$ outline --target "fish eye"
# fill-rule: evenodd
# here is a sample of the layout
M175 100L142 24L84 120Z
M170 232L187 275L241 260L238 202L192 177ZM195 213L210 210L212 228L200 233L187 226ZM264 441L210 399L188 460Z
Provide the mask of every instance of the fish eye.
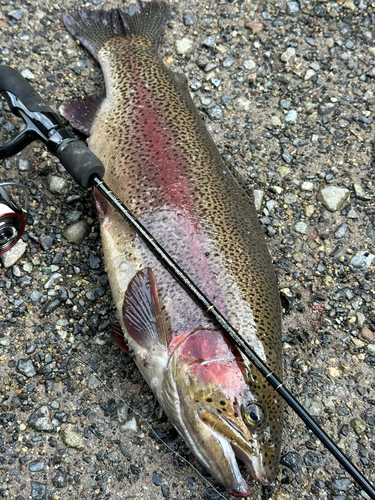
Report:
M259 404L253 403L245 407L243 411L243 415L244 421L246 425L252 428L257 428L262 425L265 421L265 414L262 408Z

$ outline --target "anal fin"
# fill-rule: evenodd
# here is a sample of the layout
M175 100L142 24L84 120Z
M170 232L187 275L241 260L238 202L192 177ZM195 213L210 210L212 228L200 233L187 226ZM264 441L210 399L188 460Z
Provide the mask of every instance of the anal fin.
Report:
M167 346L168 340L166 322L164 316L153 273L150 268L144 268L136 273L136 274L129 284L125 294L123 305L123 320L126 328L130 336L140 345L148 349L156 344Z
M79 101L72 101L64 103L58 108L61 114L72 126L74 128L86 136L90 136L90 131L96 115L105 97L105 93L100 95L89 95Z

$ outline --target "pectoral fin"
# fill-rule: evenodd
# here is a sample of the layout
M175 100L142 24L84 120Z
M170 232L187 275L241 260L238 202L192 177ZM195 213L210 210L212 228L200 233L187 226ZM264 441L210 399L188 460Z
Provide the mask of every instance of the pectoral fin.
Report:
M129 284L124 298L123 309L123 320L128 333L135 341L143 347L149 349L156 344L167 346L167 328L153 273L150 268L146 268L137 272Z
M111 325L110 331L112 339L118 347L125 351L125 352L129 354L129 349L127 344L125 341L123 332L121 327L119 323L117 322Z
M89 136L95 117L106 95L102 94L100 95L89 95L79 101L72 101L64 103L60 106L59 110L62 115L72 126L83 134Z

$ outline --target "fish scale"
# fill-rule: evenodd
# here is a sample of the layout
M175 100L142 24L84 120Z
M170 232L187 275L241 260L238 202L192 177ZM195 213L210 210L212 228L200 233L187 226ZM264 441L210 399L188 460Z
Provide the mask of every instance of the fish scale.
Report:
M282 376L280 306L276 278L254 205L224 164L192 101L185 78L167 69L156 52L167 15L167 5L162 2L148 2L110 11L79 11L64 18L67 27L99 61L105 77L106 97L91 114L94 118L90 125L82 119L83 103L62 105L62 113L74 125L90 131L89 147L103 162L106 168L104 180L181 267L227 318L277 376ZM254 477L264 484L269 484L275 475L280 451L282 426L282 401L248 360L243 361L234 346L154 257L140 238L106 202L96 194L105 260L112 292L125 338L140 369L166 413L197 457L216 479L235 496L247 496L250 490L239 472L235 456L243 460ZM259 409L259 420L253 428L246 421L246 408ZM192 361L186 354L187 345L195 345L196 358ZM207 345L214 349L209 360L205 359ZM86 106L91 108L96 100L89 97ZM216 358L215 350L225 354Z

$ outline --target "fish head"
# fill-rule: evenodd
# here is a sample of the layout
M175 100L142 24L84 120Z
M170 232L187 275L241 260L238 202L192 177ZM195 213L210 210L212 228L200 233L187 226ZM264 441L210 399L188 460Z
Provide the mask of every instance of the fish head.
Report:
M179 406L176 425L193 452L208 470L227 490L232 495L238 497L247 497L252 491L242 476L237 459L242 461L254 479L264 485L271 484L276 473L279 457L282 427L282 404L278 396L265 380L260 383L261 376L252 370L248 363L244 361L238 349L220 332L209 330L197 330L189 334L185 334L180 343L173 347L169 372L169 383L174 384Z

